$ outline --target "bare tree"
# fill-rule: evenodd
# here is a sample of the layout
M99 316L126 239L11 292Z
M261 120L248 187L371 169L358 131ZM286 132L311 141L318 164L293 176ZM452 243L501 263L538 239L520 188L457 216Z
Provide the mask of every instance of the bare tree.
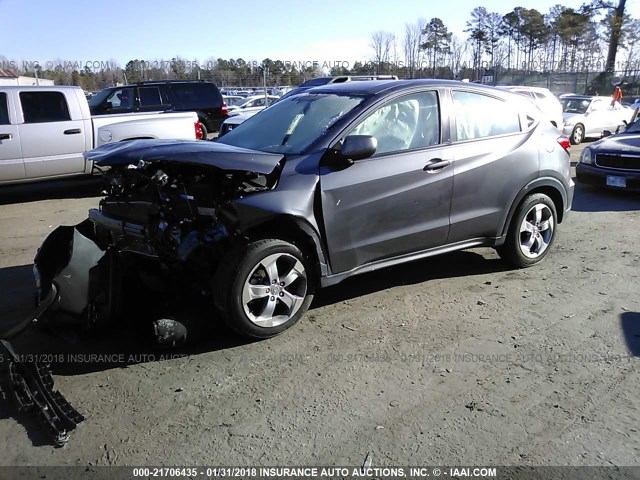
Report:
M416 24L405 24L404 51L404 57L409 78L414 78L418 67L420 63L421 54L422 34L426 24L426 19L420 18Z
M394 39L394 35L388 32L382 31L377 31L372 34L371 40L369 45L374 51L373 61L377 66L377 74L383 73L384 65L389 62L392 47Z
M461 70L466 59L468 47L467 43L462 41L456 36L452 36L450 47L450 67L455 79L458 77Z
M629 75L631 71L631 64L638 64L638 60L640 56L637 52L640 52L640 19L632 19L626 27L628 40L627 40L625 49L626 57L624 72L625 77Z

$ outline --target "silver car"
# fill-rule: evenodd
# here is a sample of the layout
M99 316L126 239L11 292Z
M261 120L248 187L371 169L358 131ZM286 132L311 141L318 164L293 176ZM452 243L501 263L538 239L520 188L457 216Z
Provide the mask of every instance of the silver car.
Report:
M564 123L563 134L569 136L571 143L575 145L579 144L587 138L600 138L605 130L613 132L624 126L625 122L629 122L633 114L633 109L617 103L612 105L612 97L576 95L566 95L561 98L563 109L563 117Z

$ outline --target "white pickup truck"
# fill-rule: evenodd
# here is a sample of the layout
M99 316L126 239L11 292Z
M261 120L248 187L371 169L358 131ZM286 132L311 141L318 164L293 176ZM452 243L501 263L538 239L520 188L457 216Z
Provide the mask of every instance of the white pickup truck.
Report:
M50 179L69 176L91 174L94 165L83 157L83 153L103 144L138 139L180 139L195 140L200 138L201 131L196 112L156 113L135 113L91 117L87 100L81 88L72 86L0 86L0 185Z

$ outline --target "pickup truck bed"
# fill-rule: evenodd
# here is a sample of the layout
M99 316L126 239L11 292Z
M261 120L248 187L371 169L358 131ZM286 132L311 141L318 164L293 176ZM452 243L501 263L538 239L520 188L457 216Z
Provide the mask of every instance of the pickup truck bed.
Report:
M138 139L179 139L196 140L199 122L196 112L134 113L91 117L87 101L80 87L66 86L40 87L0 87L0 185L5 184L26 182L78 175L92 174L93 164L83 157L83 153L103 144Z

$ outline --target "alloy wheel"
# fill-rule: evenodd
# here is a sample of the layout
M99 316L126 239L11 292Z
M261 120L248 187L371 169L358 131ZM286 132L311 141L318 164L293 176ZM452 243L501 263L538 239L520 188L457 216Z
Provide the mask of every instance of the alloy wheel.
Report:
M251 322L260 327L276 327L290 320L298 311L304 302L307 291L307 276L303 263L292 255L285 253L278 253L267 256L252 268L244 283L242 293L242 304L246 315Z
M543 254L549 246L553 237L555 226L553 214L550 208L544 204L540 203L534 205L525 215L520 227L520 247L521 251L527 258L534 259Z

